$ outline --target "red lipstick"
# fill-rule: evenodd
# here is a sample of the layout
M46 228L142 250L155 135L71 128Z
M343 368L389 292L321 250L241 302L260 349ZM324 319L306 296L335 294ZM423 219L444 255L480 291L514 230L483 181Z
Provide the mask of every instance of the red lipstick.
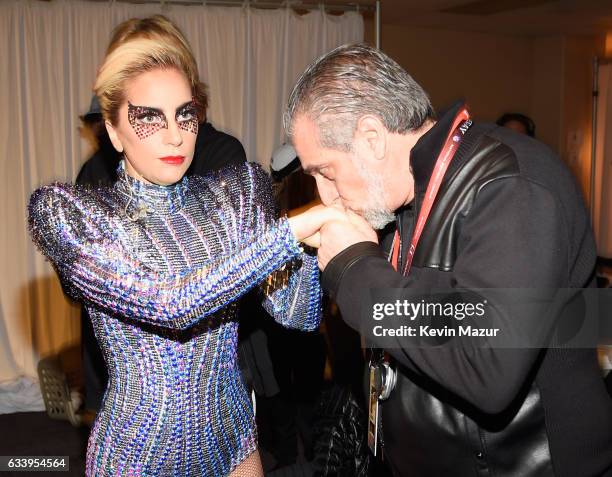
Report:
M164 156L166 157L161 157L160 160L168 164L174 165L178 165L182 164L185 160L185 156Z

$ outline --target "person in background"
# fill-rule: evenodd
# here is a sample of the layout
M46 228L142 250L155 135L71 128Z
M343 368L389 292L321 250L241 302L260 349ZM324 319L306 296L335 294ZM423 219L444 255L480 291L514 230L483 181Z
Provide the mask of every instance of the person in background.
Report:
M495 123L500 126L506 127L522 134L526 134L530 137L535 137L535 124L532 119L525 115L518 113L506 113L499 118Z
M278 386L278 392L271 396L262 397L258 402L258 423L260 423L262 445L269 449L275 460L275 469L285 469L298 461L301 449L306 460L312 459L313 435L313 415L316 402L322 389L326 354L324 337L320 331L309 333L287 329L270 320L261 320L261 327L266 336L275 380ZM276 204L281 214L288 213L290 217L321 202L316 199L316 189L313 179L301 173L301 167L294 148L290 145L286 144L279 147L273 152L271 160L271 172Z
M115 182L117 175L117 168L122 156L114 148L107 133L98 101L94 94L91 99L89 110L83 115L80 118L82 122L82 132L90 141L94 151L81 168L78 174L75 182L78 184L88 184L93 186L100 185L110 185Z

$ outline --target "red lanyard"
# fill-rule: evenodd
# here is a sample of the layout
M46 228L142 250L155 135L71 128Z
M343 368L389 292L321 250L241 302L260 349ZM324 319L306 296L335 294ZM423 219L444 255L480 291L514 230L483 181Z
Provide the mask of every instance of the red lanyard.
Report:
M408 275L412 264L416 248L447 169L457 150L466 132L472 123L469 116L467 109L463 108L457 115L454 120L451 130L438 157L430 180L428 184L425 196L421 210L419 214L404 267L403 275ZM397 272L398 266L401 239L396 228L392 246L391 264Z

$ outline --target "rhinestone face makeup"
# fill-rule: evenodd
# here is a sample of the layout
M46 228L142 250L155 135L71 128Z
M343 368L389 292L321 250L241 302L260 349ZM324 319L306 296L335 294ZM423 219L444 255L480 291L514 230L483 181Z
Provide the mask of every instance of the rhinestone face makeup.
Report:
M128 100L128 120L140 140L150 137L162 128L168 129L168 124L166 116L163 112L156 108L144 106L135 106ZM190 102L179 107L176 112L175 119L180 129L195 134L198 132L198 121L196 104L194 98Z
M144 139L152 135L163 128L168 128L167 121L164 113L159 110L158 109L144 106L134 106L128 100L128 120L140 140Z
M87 477L144 476L170 476L191 477L227 475L258 447L251 401L236 362L237 332L235 299L264 281L265 308L281 325L309 331L320 326L321 298L317 257L302 253L285 219L275 220L268 176L260 167L247 163L202 177L193 176L169 186L142 183L120 168L115 185L94 190L68 184L55 184L35 190L29 205L29 228L34 241L54 265L69 295L85 304L107 363L110 380L88 442L86 469ZM266 282L266 277L284 264L290 264ZM134 216L142 207L147 211L135 221Z
M198 120L196 103L194 99L192 99L191 103L183 106L178 109L176 115L176 119L179 126L182 130L193 133L193 134L197 134L199 125Z

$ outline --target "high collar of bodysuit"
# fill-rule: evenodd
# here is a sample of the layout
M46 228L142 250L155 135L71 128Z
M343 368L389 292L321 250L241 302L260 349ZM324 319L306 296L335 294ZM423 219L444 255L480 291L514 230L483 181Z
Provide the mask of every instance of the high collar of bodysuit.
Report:
M173 213L179 210L183 207L185 200L185 196L188 189L188 179L186 175L177 183L167 186L146 183L132 177L126 173L125 168L124 160L122 160L119 165L117 170L118 178L114 185L115 190L118 192L125 206L125 211L128 216L132 218L143 218L147 215L152 214L156 214L165 215Z

